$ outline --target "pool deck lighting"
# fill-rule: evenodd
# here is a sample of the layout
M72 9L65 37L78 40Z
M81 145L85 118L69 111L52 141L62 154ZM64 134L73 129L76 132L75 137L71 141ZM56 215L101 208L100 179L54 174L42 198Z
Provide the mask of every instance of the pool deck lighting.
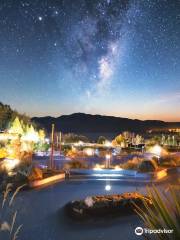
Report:
M107 191L110 191L111 189L111 185L107 184L105 187L106 192Z

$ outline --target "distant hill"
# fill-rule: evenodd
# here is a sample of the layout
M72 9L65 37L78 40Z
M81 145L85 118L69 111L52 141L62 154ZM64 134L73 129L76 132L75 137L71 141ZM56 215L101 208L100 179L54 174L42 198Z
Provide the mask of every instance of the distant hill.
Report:
M0 131L2 131L9 127L10 123L16 118L14 117L19 117L19 119L24 121L24 123L28 123L30 122L30 118L24 114L21 114L17 112L18 111L12 109L9 105L5 104L4 105L1 101L0 104Z
M62 131L63 133L67 133L71 132L79 134L83 134L87 136L97 136L101 135L108 136L114 135L123 131L127 131L138 132L140 133L150 129L166 129L172 127L180 127L180 122L175 123L167 122L156 120L148 120L144 121L135 119L134 120L126 118L117 117L109 116L95 115L80 113L76 113L69 115L63 115L56 118L48 116L46 117L35 117L30 120L34 121L37 124L43 126L49 133L51 130L51 124L54 123L55 125L56 131Z

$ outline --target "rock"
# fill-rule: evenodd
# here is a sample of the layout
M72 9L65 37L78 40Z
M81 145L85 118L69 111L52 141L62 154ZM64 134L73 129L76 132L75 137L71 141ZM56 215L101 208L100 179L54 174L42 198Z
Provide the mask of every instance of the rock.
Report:
M121 216L134 213L134 203L138 206L143 206L143 201L145 201L150 206L151 202L149 198L142 195L136 192L132 192L130 193L126 193L114 195L108 195L94 196L88 197L83 200L75 201L73 201L67 204L66 207L67 212L70 217L81 220L81 219L85 219L91 217L95 218L100 216L104 217L108 215L117 215Z
M146 160L142 161L138 167L138 171L141 172L153 172L157 170L158 168L158 167L157 163L153 160L152 159L150 160Z
M42 170L36 167L33 167L31 170L30 174L28 176L28 180L30 181L39 180L43 178L43 174Z
M84 202L85 202L85 204L89 207L93 207L94 202L92 198L93 197L87 197Z

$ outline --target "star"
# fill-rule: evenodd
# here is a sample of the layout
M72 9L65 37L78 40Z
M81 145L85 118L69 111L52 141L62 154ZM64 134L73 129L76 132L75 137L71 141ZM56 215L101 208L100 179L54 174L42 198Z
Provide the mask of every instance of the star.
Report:
M36 103L39 102L38 96L44 97L48 91L50 101L46 99L40 104L46 113L45 105L47 104L47 113L53 109L53 114L57 114L60 110L57 103L61 101L62 113L75 111L75 105L77 110L86 111L95 111L94 105L100 112L107 114L114 110L113 114L131 116L136 109L136 114L143 109L141 105L152 98L158 98L160 94L165 95L171 89L173 94L174 89L180 90L179 74L180 64L180 45L179 40L180 34L179 21L180 23L179 1L154 1L150 0L144 1L140 4L136 1L105 0L95 1L67 1L63 0L55 1L34 1L26 0L14 1L8 0L0 5L0 32L1 38L0 45L2 64L0 64L1 80L0 97L12 101L9 89L1 91L7 85L6 78L12 89L17 87L13 82L13 77L19 79L23 82L22 89L16 89L16 96L25 101L34 95L32 107L28 101L24 104L28 106L21 110L36 115L35 111ZM171 107L169 102L169 113L176 119L175 103ZM154 107L151 103L147 103L147 108L151 110L150 117L155 113ZM162 105L158 110L162 110L162 116L158 115L158 119L167 115ZM39 95L31 89L42 89ZM18 109L18 101L13 99L14 106ZM141 117L148 118L148 111ZM132 101L132 92L134 92L134 101ZM22 90L25 96L20 96ZM50 108L53 101L54 107ZM65 110L68 103L69 109ZM19 72L13 70L18 68ZM73 101L77 103L70 105ZM127 105L127 113L125 108Z
M44 20L43 19L42 16L39 16L38 19L40 21Z

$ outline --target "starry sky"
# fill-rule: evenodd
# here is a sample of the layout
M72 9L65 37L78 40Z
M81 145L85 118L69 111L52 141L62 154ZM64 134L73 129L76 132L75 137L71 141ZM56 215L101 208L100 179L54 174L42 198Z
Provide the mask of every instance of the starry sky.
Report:
M180 0L73 0L0 0L0 101L9 104L20 112L33 116L43 116L47 115L56 116L78 112L109 115L142 119L159 119L169 121L180 121Z

